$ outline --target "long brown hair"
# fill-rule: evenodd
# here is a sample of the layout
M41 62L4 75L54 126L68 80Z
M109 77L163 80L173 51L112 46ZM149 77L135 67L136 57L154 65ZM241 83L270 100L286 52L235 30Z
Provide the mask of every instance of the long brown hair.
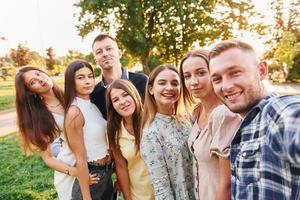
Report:
M26 153L33 153L36 147L43 151L47 150L47 146L59 135L60 130L51 112L49 111L39 95L34 93L29 90L24 81L24 73L32 70L36 70L44 73L49 76L46 72L38 68L31 66L26 66L19 70L15 77L15 83L16 97L15 102L17 114L17 123L21 136L23 148ZM64 107L64 95L62 90L54 83L54 85L52 89L56 98L57 98Z
M169 70L173 71L179 75L177 68L170 64L162 64L153 69L153 70L149 75L145 91L145 100L143 108L144 112L143 111L142 124L141 129L142 127L142 129L150 124L153 120L157 112L157 107L156 102L153 95L150 94L149 89L153 85L156 78L161 72L165 70ZM186 112L183 108L182 101L182 83L180 83L180 96L179 100L175 103L174 109L174 113L177 120L180 121L186 117Z
M119 143L118 138L120 134L121 128L122 116L120 116L114 108L111 99L111 93L112 89L121 89L128 93L132 98L134 101L136 107L134 112L132 115L133 128L134 132L135 141L135 145L137 152L140 150L141 127L142 109L142 105L140 96L135 86L130 82L126 80L118 79L113 82L109 87L106 93L106 107L108 115L107 118L107 133L109 141L110 148L119 151Z
M88 62L81 60L77 60L72 62L68 65L68 66L65 72L65 117L68 112L68 111L72 104L76 96L76 90L75 77L75 73L80 69L86 67L90 69L94 76L94 72L92 67ZM67 142L69 142L68 138L68 134L64 124L64 128Z
M67 113L70 107L76 96L76 92L75 77L75 73L80 69L86 67L90 69L94 76L93 68L88 62L81 60L77 60L72 62L68 65L68 66L65 72L65 113Z
M194 50L187 53L182 59L180 63L179 68L180 77L182 84L182 90L184 102L185 106L188 107L195 103L195 102L191 94L189 93L187 88L186 88L184 76L183 71L183 64L188 58L193 57L199 57L203 59L206 63L207 65L207 69L209 69L209 51L204 49L200 49L198 50Z

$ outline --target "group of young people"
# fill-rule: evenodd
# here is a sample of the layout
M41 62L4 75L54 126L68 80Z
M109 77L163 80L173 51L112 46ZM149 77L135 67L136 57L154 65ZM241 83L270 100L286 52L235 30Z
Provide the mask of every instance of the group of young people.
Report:
M122 55L115 39L108 35L102 34L96 37L92 46L96 63L102 68L102 80L96 85L93 70L90 64L83 60L74 61L68 65L65 74L65 87L63 91L56 85L46 72L34 67L24 67L16 74L16 105L19 127L25 151L34 152L38 150L46 165L55 170L54 182L59 198L63 200L74 199L99 199L106 200L113 199L114 189L111 176L115 172L117 176L117 188L126 200L142 200L165 199L169 200L220 199L300 199L300 126L300 98L295 96L279 96L274 93L269 94L262 83L268 72L266 62L258 60L252 47L241 41L223 41L216 45L210 52L202 49L189 52L181 60L179 68L170 64L162 64L153 69L149 76L128 71L121 66L120 59ZM54 153L54 146L61 146L57 158Z

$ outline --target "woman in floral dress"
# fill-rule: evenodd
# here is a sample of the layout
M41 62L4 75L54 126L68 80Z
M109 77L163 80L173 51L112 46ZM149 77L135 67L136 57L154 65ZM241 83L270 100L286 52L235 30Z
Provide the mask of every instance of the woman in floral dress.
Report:
M191 130L191 126L181 106L182 99L180 77L177 69L168 63L157 67L150 73L145 92L145 99L143 119L142 123L143 133L141 144L141 154L146 164L153 184L155 195L155 199L159 200L163 199L172 200L183 200L194 199L193 189L192 158L189 152L187 143L188 135Z

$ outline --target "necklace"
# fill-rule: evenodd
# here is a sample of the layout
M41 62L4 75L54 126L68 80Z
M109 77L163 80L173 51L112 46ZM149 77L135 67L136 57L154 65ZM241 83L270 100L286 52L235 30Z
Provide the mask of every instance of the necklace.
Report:
M61 103L59 101L58 104L55 105L51 105L45 102L44 102L46 106L51 108L55 108L61 105Z

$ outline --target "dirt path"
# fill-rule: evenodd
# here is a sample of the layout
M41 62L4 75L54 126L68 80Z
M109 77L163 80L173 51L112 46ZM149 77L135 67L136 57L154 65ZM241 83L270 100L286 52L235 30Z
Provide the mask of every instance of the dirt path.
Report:
M9 110L7 111L2 111L0 114L0 137L4 136L17 131L16 120L16 112L13 110Z

